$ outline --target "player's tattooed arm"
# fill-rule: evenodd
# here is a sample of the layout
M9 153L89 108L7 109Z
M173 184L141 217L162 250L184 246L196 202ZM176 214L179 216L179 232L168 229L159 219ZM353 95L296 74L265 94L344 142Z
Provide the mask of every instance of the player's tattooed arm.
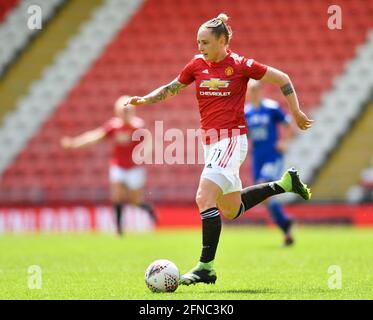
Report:
M311 127L313 120L309 119L303 112L300 108L299 103L296 92L292 84L290 77L285 73L272 67L268 66L267 70L263 77L262 77L261 81L276 85L280 88L286 99L288 103L289 108L299 128L303 130L307 130Z
M135 106L151 104L157 103L162 101L181 92L187 85L180 83L176 78L168 84L158 88L146 95L142 97L136 96L131 97L124 103L123 108L125 109L131 106Z
M294 91L291 81L285 84L286 85L281 86L281 90L284 95L287 96L295 92Z
M181 83L176 79L170 82L170 83L159 88L153 91L147 95L142 98L147 102L145 103L147 103L151 104L160 102L172 96L176 95L182 91L183 89L187 87L187 85Z

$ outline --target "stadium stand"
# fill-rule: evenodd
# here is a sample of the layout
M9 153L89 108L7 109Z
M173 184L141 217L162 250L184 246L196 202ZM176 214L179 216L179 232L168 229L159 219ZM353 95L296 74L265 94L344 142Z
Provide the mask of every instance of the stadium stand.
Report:
M361 172L361 186L363 190L362 198L358 199L362 202L373 202L373 157L371 160L370 167L365 169Z
M364 101L371 73L365 66L371 52L364 47L358 52L359 62L354 59L356 47L367 40L367 32L372 26L371 16L373 12L372 2L341 0L346 16L344 22L346 34L326 28L327 12L324 0L306 2L294 0L290 3L279 0L271 1L271 12L263 1L217 1L212 12L210 0L199 1L197 11L194 1L149 0L144 3L117 35L112 34L113 39L102 54L100 50L94 52L97 59L81 79L75 78L74 87L67 93L68 85L56 75L47 77L40 92L49 87L50 97L55 97L47 111L43 110L44 116L29 130L29 134L36 133L21 152L15 150L2 161L1 201L30 203L67 201L74 202L101 202L108 198L106 163L108 159L109 144L67 154L59 148L58 141L63 134L76 134L103 123L112 114L112 103L119 94L143 94L173 79L190 58L196 53L195 35L199 25L203 22L222 11L232 17L231 25L234 31L232 46L233 50L284 70L292 77L304 109L315 114L317 120L312 134L298 137L291 148L288 162L301 167L308 181L335 144L338 137L349 128L349 123L359 114L350 110ZM174 203L193 201L201 167L197 165L171 165L154 164L149 169L148 194L155 202ZM193 88L188 88L181 96L162 105L139 109L139 114L146 119L150 130L154 130L154 120L164 120L164 129L173 128L198 128L198 111L194 97ZM94 41L84 41L74 43L80 54L60 57L52 68L69 69L68 75L75 69L67 58L75 57L75 64L84 63L85 56L80 52L89 52L92 42L100 41L100 34L104 34L108 26L124 9L119 9L120 1L111 2L119 4L110 7L109 17L85 26L85 33L93 35ZM342 94L350 86L356 87L356 74L366 74L366 84L354 90L355 96ZM36 94L31 94L21 101L24 106L37 105L44 100L42 95L35 101ZM265 92L274 98L285 102L277 90L270 88ZM336 111L340 114L340 126L330 119ZM336 76L341 73L349 60L346 72L333 83ZM315 152L314 141L318 141L322 153ZM7 128L0 135L4 147ZM331 90L320 102L321 93ZM23 146L28 140L26 136L18 145ZM23 181L22 186L16 183L21 176ZM169 181L178 181L177 186ZM7 139L15 138L8 134ZM250 20L246 17L249 10Z
M89 17L92 9L101 2L100 0L91 1L87 4L77 1L67 2L61 9L55 19L52 19L51 24L46 24L44 20L44 26L42 31L31 41L14 62L11 69L2 78L0 84L0 91L1 101L0 118L14 109L18 101L29 92L33 82L40 78L43 72L47 66L53 63L56 56L66 45L69 40L73 37L78 30L81 23ZM24 6L16 12L23 17L14 20L18 22L13 29L17 29L18 23L22 29L18 31L21 35L27 32L21 30L26 28L27 22L25 18L27 14L27 7ZM8 35L11 39L15 35L11 33ZM42 16L46 15L43 10Z
M351 183L347 189L346 198L349 202L354 203L369 203L373 202L373 151L371 141L372 132L373 110L373 102L371 102L366 108L363 121L359 121L358 126L361 126L361 122L365 123L363 130L359 130L358 134L359 135L359 141L354 145L363 145L364 150L359 150L359 156L357 160L355 157L354 161L363 159L364 166L360 166L359 168L363 167L359 174L357 174L357 178ZM350 154L357 154L354 149Z
M78 34L70 40L67 48L55 58L55 62L51 67L44 71L41 79L33 84L27 96L18 101L16 112L12 113L6 118L0 134L0 144L8 151L0 156L0 171L12 159L52 113L57 105L85 72L107 43L119 29L140 2L133 2L129 4L124 1L111 0L105 3L94 12L91 20L82 25ZM46 163L55 155L56 149L58 150L58 138L54 129L55 123L45 122L47 129L46 133L40 140L36 139L39 143L35 153L41 154L46 152L50 155L44 159L37 158L37 164L28 157L22 158L20 169L17 176L24 176L24 182L16 192L12 193L13 185L5 185L2 195L4 200L15 199L15 202L28 197L37 201L46 200L37 186L44 184L56 184L55 175L43 176L48 168L55 169ZM73 182L72 178L60 177L59 182L68 190L68 184ZM89 176L88 180L90 184L94 183L94 176ZM119 7L128 9L117 14ZM10 192L15 198L7 198ZM89 189L86 195L92 195ZM51 191L51 200L55 197ZM82 120L90 118L85 115ZM83 185L87 179L82 178ZM67 162L65 157L64 162L66 167ZM75 13L76 6L71 12ZM71 20L66 19L70 25ZM69 194L75 194L65 190Z
M2 23L13 9L18 5L19 1L17 0L1 0L0 3L0 23Z
M373 105L369 104L364 107L360 115L346 135L340 141L337 147L320 170L318 177L312 187L315 200L324 201L331 199L338 201L344 201L349 190L350 186L357 185L360 181L360 172L369 165L373 152L373 147L371 143L373 116ZM328 182L333 181L333 183Z
M373 203L373 158L372 158L370 166L362 170L359 183L351 186L348 190L346 196L347 201L354 204L359 203Z
M360 115L364 106L371 96L371 92L373 85L373 71L371 67L371 62L373 58L373 30L368 34L368 39L363 45L358 48L356 57L347 63L345 72L335 79L333 88L323 96L320 106L315 110L314 115L315 122L313 129L297 137L293 142L288 152L286 161L288 165L294 165L302 170L305 181L313 181L317 170L324 164L330 154L335 148L342 137L346 134L353 123ZM345 192L341 194L341 190L346 190L347 179L344 184L338 185L343 189L335 188L334 192L326 192L325 187L330 190L336 186L325 186L325 180L319 180L314 191L315 197L321 199L336 199L345 198ZM333 179L329 176L328 181L338 181L338 174ZM337 168L332 163L330 167ZM339 173L339 179L343 178ZM320 192L318 186L322 186Z
M5 44L1 46L0 63L0 76L2 76L9 65L22 50L28 45L31 38L42 30L28 28L27 18L29 18L28 9L31 5L36 5L41 8L42 16L42 21L44 25L53 17L58 7L63 4L63 0L49 0L51 1L33 0L18 1L12 0L0 1L0 43Z

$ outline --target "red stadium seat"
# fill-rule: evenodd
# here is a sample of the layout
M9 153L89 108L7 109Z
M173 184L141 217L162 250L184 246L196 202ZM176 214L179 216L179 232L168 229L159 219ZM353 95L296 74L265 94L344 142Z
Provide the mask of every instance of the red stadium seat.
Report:
M5 20L8 14L18 5L19 1L20 0L0 0L0 23L4 20Z

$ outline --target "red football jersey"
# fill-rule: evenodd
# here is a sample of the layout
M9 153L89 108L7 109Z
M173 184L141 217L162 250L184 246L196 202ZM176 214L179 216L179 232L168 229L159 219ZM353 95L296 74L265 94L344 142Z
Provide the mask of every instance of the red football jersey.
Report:
M251 78L259 80L263 77L267 69L267 66L259 63L257 61L240 56L228 49L227 56L221 61L216 63L206 61L202 55L196 55L184 68L178 76L178 81L188 85L195 81L196 91L196 96L199 104L201 127L204 131L214 129L218 131L218 136L211 136L206 138L204 142L208 144L225 137L230 137L234 135L247 134L247 125L244 113L244 106L248 80ZM219 135L219 131L224 134Z
M114 117L105 123L102 127L105 132L107 137L113 138L114 142L110 162L111 164L119 166L125 169L128 169L137 166L132 159L132 153L136 145L142 141L132 141L132 136L133 132L139 129L144 127L144 122L141 118L137 117L133 117L129 123L124 123L123 120L117 117Z

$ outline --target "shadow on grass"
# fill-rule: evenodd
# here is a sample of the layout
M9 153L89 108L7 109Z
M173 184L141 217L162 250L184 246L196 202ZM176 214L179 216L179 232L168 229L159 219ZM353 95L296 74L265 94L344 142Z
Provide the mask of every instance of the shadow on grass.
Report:
M278 293L272 289L266 288L262 288L264 289L239 289L221 290L212 290L206 291L206 293L210 293L229 294L269 294Z
M199 293L214 294L264 294L271 294L278 293L278 292L268 288L265 288L261 289L238 289L218 290L207 290ZM189 292L182 291L184 292L176 291L171 293L164 292L166 293L157 293L155 294L166 295L179 295L177 294L183 295Z

